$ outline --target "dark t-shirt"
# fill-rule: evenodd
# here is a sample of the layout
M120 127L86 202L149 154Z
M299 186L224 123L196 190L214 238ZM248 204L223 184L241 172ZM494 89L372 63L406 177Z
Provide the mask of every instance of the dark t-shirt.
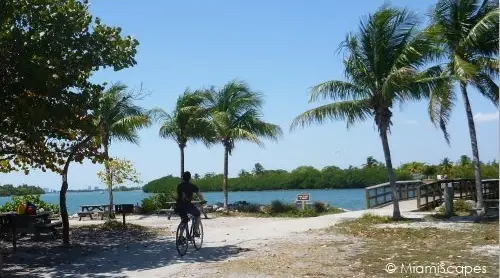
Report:
M177 195L178 197L177 202L183 204L191 203L193 195L193 193L197 193L199 192L199 188L195 185L189 182L181 182L177 187ZM183 194L184 192L185 198L186 199L182 199Z

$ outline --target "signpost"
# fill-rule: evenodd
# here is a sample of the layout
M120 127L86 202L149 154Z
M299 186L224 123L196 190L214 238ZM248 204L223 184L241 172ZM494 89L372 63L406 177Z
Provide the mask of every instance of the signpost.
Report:
M300 202L302 207L302 210L305 210L306 202L307 204L310 200L310 194L306 193L302 194L297 194L296 202Z

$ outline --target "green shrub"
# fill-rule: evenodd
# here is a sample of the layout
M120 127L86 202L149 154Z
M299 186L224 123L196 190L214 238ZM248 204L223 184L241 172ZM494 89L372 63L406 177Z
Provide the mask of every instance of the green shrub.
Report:
M459 213L468 213L469 211L469 206L466 200L460 199L456 200L454 200L453 205L453 212L454 214ZM444 202L442 206L438 207L437 212L440 214L444 214L445 212L445 205Z
M38 211L40 210L53 212L51 213L55 214L59 214L59 205L55 204L47 203L40 199L40 195L26 195L22 196L12 196L12 200L6 203L0 207L0 212L17 211L18 206L21 204L25 204L29 202L35 205Z
M453 205L454 212L463 212L468 213L469 211L469 207L468 203L464 200L463 199L459 199L455 201Z
M155 194L149 197L142 200L142 212L146 214L153 213L161 209L165 209L170 208L170 204L167 203L172 202L176 200L177 195L175 191L171 190L169 190L169 191L161 193Z
M274 200L276 201L272 201L271 203L268 207L267 211L272 214L287 213L291 213L297 211L298 211L297 207L292 204L287 204L282 202L278 200Z
M314 202L313 205L313 209L317 214L323 213L328 211L328 205L322 202Z
M262 207L258 204L251 203L244 201L238 201L231 205L231 209L234 210L236 210L240 212L251 213L257 213L261 212L260 207Z

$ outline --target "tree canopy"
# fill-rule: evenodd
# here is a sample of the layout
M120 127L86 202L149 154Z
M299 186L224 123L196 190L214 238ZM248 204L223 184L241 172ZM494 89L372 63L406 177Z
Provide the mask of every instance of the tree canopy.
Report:
M88 1L42 0L31 1L19 0L6 0L0 2L0 120L0 171L7 172L18 169L27 170L31 167L60 171L69 151L76 142L82 142L77 138L93 132L95 127L92 112L97 106L102 86L89 82L89 77L98 69L108 67L118 70L132 66L136 63L134 58L138 42L133 37L121 37L121 28L107 26L98 18L93 18L88 10ZM75 154L74 159L80 159L81 155ZM91 151L96 151L95 145Z
M384 165L379 164L369 167L349 167L344 169L334 166L327 166L321 169L316 169L310 166L301 166L291 171L281 170L265 170L262 166L260 174L253 174L248 170L241 170L239 176L229 179L232 191L252 191L271 190L294 189L361 188L387 182L387 170ZM397 180L409 180L423 178L436 178L436 174L448 173L449 178L474 178L472 165L462 166L459 161L452 163L447 160L449 164L432 165L420 162L405 163L396 169ZM156 193L174 189L179 182L179 178L170 175L149 182L143 186L143 192ZM221 174L208 173L194 182L203 191L220 191L223 175ZM482 165L482 170L485 178L498 178L498 164L496 160ZM408 168L408 165L425 165L425 167Z

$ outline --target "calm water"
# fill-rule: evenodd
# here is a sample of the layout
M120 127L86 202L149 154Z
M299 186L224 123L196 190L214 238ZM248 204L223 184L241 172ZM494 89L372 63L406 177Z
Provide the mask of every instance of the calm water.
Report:
M281 200L287 202L291 202L295 200L297 194L304 193L310 193L312 201L321 201L326 202L334 206L350 210L355 210L366 209L365 200L364 189L329 189L325 190L290 190L268 191L238 192L229 192L229 202L244 201L262 204L267 204L274 200ZM105 204L109 201L107 193L101 194L98 192L72 192L67 194L67 200L68 212L72 214L76 213L81 205L100 204ZM114 204L125 203L140 204L143 199L151 195L140 191L129 191L125 192L114 192ZM209 204L220 202L224 199L222 192L205 192L204 195ZM59 204L59 193L42 194L41 199L47 202ZM0 206L11 199L9 197L0 197Z

